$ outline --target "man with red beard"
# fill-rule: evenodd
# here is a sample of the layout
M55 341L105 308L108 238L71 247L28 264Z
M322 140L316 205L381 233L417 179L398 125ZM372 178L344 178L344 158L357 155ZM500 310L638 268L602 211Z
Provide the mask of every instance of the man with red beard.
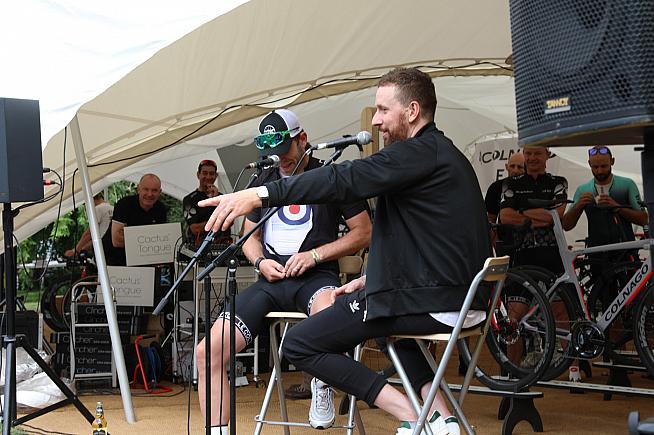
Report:
M258 188L203 201L200 205L217 206L206 228L216 230L230 225L236 217L257 208L296 203L321 203L351 201L378 196L367 275L336 290L334 304L292 328L285 338L284 354L293 364L343 391L353 395L394 415L400 422L397 434L412 434L417 416L407 396L388 384L383 376L343 354L367 339L402 334L420 334L452 331L472 279L490 255L488 225L481 191L470 162L435 125L436 98L434 84L428 75L415 68L398 68L383 76L378 85L373 123L383 135L385 148L369 157L309 171L299 176L266 183ZM414 387L424 398L431 387L433 373L413 340L398 345L398 351ZM438 394L428 422L433 433L458 435L460 431L456 417L452 416L442 398ZM484 319L484 297L489 295L482 290L464 324L465 328L473 327Z

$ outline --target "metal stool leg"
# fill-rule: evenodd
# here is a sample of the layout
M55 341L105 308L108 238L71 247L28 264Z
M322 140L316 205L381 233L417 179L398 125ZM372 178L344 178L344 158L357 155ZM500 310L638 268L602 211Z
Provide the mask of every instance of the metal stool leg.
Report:
M256 418L257 422L255 428L254 434L259 435L263 427L263 422L266 416L273 390L277 386L279 395L281 415L284 421L288 421L285 399L281 377L281 359L282 351L281 347L278 343L275 330L277 325L281 324L282 320L270 324L270 348L277 350L272 353L273 357L273 367L262 405L261 411ZM282 333L281 344L288 327L288 322L283 322L285 326ZM290 431L288 427L284 425L284 435L290 435Z
M255 417L256 423L254 434L259 435L261 432L264 424L284 427L284 434L289 435L291 426L311 429L310 424L301 422L289 422L288 415L285 399L285 394L282 381L281 369L282 347L286 333L291 323L295 323L299 320L296 313L275 312L268 315L269 318L278 320L274 320L270 327L270 347L277 350L271 353L273 358L273 368L260 413ZM349 396L349 402L348 423L344 426L332 426L332 428L337 428L346 429L348 435L352 435L355 427L356 427L360 435L366 435L362 420L356 405L356 398L353 396ZM282 421L278 421L266 420L266 416L272 395L272 390L276 387L278 391ZM361 355L361 344L355 348L354 357L359 362ZM282 338L278 341L275 331L276 327L283 324L283 329L280 334Z
M387 350L401 380L407 395L417 415L421 414L421 406L417 395L413 388L396 352L393 341L392 339L387 339ZM429 426L426 424L423 429L428 435L433 435Z
M356 405L356 397L352 395L349 395L349 407L347 429L347 435L352 435L355 425L360 435L365 435L365 431L363 423L360 414ZM362 349L362 345L360 344L355 348L353 357L356 361L360 361L361 357ZM356 419L356 425L354 424Z

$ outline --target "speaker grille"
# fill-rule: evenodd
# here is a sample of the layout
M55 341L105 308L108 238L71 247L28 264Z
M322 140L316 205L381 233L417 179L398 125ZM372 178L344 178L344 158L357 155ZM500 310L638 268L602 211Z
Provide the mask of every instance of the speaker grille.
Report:
M526 144L543 139L548 134L562 136L605 128L623 127L654 119L654 2L631 0L511 0L510 5L518 126L521 143Z

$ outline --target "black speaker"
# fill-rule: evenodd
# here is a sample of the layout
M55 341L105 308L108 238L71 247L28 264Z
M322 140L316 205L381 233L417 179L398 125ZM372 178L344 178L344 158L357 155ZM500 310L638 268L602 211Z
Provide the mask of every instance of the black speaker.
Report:
M603 144L642 144L644 129L654 125L654 2L649 0L510 0L510 7L519 145L573 146Z
M39 105L38 101L6 98L0 98L0 203L35 201L43 199L43 175Z

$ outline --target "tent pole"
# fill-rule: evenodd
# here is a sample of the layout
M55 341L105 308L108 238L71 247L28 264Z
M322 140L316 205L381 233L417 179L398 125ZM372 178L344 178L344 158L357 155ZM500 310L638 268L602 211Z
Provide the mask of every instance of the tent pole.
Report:
M82 182L82 187L85 199L86 209L98 273L99 280L102 292L109 328L113 354L116 367L126 420L131 424L135 423L130 386L128 380L115 309L113 302L114 298L111 291L102 244L102 236L99 232L85 154L77 114L70 123L71 131L77 163Z

